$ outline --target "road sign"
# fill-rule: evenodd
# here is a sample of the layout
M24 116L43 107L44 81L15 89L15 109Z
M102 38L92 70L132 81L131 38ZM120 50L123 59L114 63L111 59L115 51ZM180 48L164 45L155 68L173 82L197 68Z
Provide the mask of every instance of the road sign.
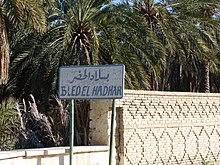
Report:
M73 165L73 157L74 135L74 99L113 99L112 110L110 145L109 160L109 164L112 165L112 151L114 140L113 135L114 137L114 133L115 109L115 99L119 99L123 97L124 93L124 69L125 71L124 65L100 65L96 66L76 66L60 67L59 74L59 95L60 99L71 99L70 128L70 165Z
M117 99L122 98L124 94L124 65L99 65L95 66L76 66L60 67L59 80L59 97L62 99Z

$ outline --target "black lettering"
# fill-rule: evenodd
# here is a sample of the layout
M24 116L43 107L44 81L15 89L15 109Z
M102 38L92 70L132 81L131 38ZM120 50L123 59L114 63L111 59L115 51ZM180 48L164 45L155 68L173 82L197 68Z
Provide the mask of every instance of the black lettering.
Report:
M113 95L113 86L109 86L108 96L111 95Z
M76 96L79 96L81 92L81 88L82 87L78 86L76 88Z
M103 94L102 92L103 96L106 96L108 92L108 86L104 86L103 89Z
M77 86L72 86L72 96L75 96L75 87Z
M102 86L99 86L98 89L98 95L101 96L102 96Z
M81 96L86 96L86 94L87 86L83 86L82 88L82 92Z
M65 96L67 93L65 86L61 86L61 96Z
M117 95L123 96L122 95L122 86L118 86L117 89Z
M69 85L67 88L68 94L68 96L71 96L70 89Z
M112 95L114 95L115 97L116 93L116 86L113 87Z
M98 86L95 86L93 87L92 96L97 96L97 94Z
M90 96L89 93L89 91L90 87L88 85L87 87L86 96Z

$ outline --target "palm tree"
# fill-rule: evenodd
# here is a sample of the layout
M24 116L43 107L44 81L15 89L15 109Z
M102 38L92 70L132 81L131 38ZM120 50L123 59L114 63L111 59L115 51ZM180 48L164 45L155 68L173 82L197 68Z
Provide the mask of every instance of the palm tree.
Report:
M144 18L146 25L145 29L148 28L152 35L150 37L154 42L158 42L164 48L163 53L166 57L166 58L163 63L156 64L159 66L157 69L149 71L151 76L151 89L154 90L164 90L165 88L165 84L167 83L170 70L170 62L172 58L175 54L175 52L179 47L179 45L175 37L175 32L182 24L175 16L170 13L169 9L165 3L165 2L150 0L134 0L132 4L133 9L139 16ZM150 49L149 53L154 55L155 56L154 52L155 48L154 49ZM149 40L146 42L149 43ZM151 45L153 45L152 42ZM148 36L143 36L146 37Z
M162 90L191 90L193 82L187 80L191 87L185 89L186 79L190 79L190 75L195 81L195 75L199 74L198 70L202 63L208 65L212 63L211 67L216 69L216 60L215 56L218 46L214 38L213 30L217 31L219 23L217 19L213 19L213 17L219 10L219 1L206 1L172 0L163 1L145 0L133 0L133 6L134 10L137 10L140 16L144 17L150 30L157 36L157 40L163 44L166 51L166 65L160 69L161 73L159 89ZM204 86L208 90L202 89L200 91L208 91L209 87L208 88L209 76L204 74L203 82L207 85L202 85L199 81L200 86ZM205 73L209 73L208 66L204 68ZM211 61L208 63L205 61ZM197 87L198 89L202 87Z
M176 35L177 39L181 44L181 46L183 53L181 58L182 64L180 63L182 67L181 71L182 76L184 71L187 78L191 79L192 78L197 81L200 87L197 87L197 91L205 92L209 92L209 67L216 68L217 60L215 56L219 47L216 42L216 38L213 32L218 31L219 21L213 17L219 10L220 5L219 1L185 1L181 1L176 0L168 2L171 8L172 8L172 12L180 19L188 23L185 26L184 30L179 31L179 35ZM202 66L201 82L198 80L198 76L195 75L199 75L200 66ZM186 89L191 91L192 87L192 83L189 79L190 89ZM176 54L180 56L180 53ZM193 74L193 70L196 71ZM183 63L185 60L185 64ZM179 86L183 86L183 84Z
M110 13L112 17L110 20L111 24L106 27L114 31L110 34L114 36L114 41L109 43L109 40L104 41L109 37L103 33L104 38L102 43L105 43L105 47L107 44L111 48L110 51L106 49L109 53L104 56L111 56L111 63L121 63L125 64L126 68L126 78L125 76L126 84L126 88L139 89L151 89L150 79L152 72L157 77L158 72L163 65L166 53L163 45L157 39L157 37L148 26L143 17L139 15L139 13L131 7L129 3L122 3L114 6ZM114 52L115 50L117 54L110 54L110 52Z
M18 27L18 25L25 24L29 23L35 29L39 31L45 31L46 27L46 17L45 12L42 7L40 2L36 0L19 0L15 1L11 0L1 0L0 3L0 84L4 84L7 82L8 78L8 72L10 57L10 53L9 36L8 38L9 32L9 28L14 27Z

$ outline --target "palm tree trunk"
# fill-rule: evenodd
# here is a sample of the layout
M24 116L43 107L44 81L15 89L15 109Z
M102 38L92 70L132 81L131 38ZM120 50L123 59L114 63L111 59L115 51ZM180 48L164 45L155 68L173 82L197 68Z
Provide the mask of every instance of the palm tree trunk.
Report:
M184 91L183 77L183 65L180 61L179 66L179 78L178 87L178 91Z
M170 69L171 59L170 55L169 55L166 60L166 64L164 69L162 70L161 75L160 89L158 90L164 91L166 88L170 73L171 67Z
M209 77L209 63L208 61L204 61L203 64L202 68L203 66L202 72L203 76L202 74L201 88L200 86L201 92L208 93L210 92L210 84L209 80L210 82Z
M205 93L209 93L210 91L209 75L209 63L210 62L206 61L204 63L204 81L205 79L204 84L204 91Z
M2 16L0 14L0 85L6 83L8 79L9 62L9 43L8 39L6 26L4 20Z

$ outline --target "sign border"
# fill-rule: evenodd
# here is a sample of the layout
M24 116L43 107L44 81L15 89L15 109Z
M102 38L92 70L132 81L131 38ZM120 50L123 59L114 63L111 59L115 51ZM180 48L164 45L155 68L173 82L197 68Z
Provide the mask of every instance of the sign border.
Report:
M108 99L122 99L124 96L124 86L125 70L125 65L123 64L110 64L106 65L79 65L73 66L75 65L69 66L63 66L59 67L59 73L58 90L58 97L59 99L68 100L74 99L75 101L75 99L80 100L98 100L103 99L101 100ZM85 98L79 98L75 97L71 98L64 98L60 97L60 86L61 78L60 73L62 68L83 68L100 67L114 67L117 66L122 66L122 92L122 96L120 97L107 97L103 98L99 97Z

